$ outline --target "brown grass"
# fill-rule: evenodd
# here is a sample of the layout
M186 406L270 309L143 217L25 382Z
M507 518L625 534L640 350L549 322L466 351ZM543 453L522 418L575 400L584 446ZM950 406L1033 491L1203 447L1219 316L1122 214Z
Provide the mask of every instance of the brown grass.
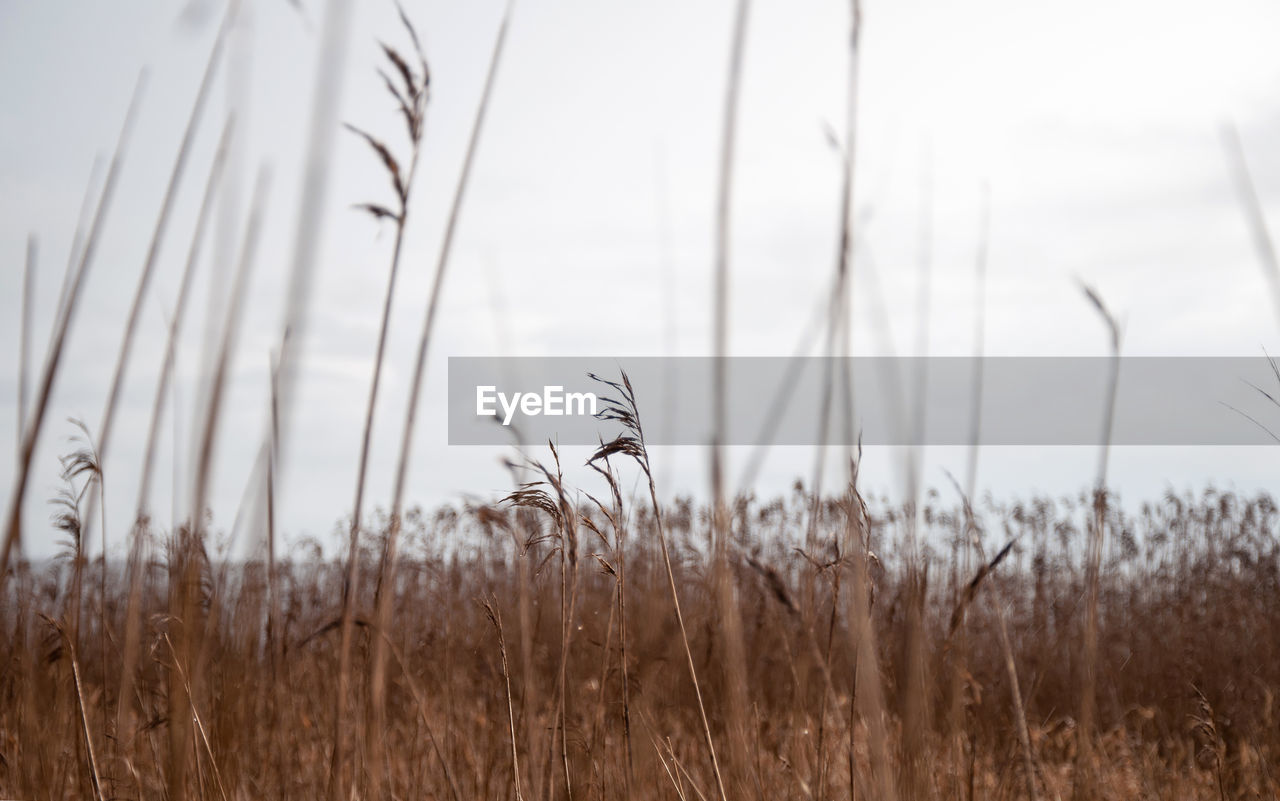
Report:
M384 635L393 656L385 721L384 797L515 798L553 798L667 798L716 793L707 744L738 736L753 747L741 798L808 798L825 775L826 797L882 798L905 752L910 600L918 591L896 550L905 510L878 507L863 534L885 564L871 563L873 653L867 653L838 583L818 580L815 604L831 628L806 632L785 600L817 574L854 587L860 559L815 565L771 533L803 518L812 499L798 493L769 503L739 500L733 518L735 593L747 651L745 731L715 702L700 706L693 670L711 699L719 601L703 550L710 512L682 502L663 509L663 531L648 504L627 508L629 536L606 547L598 538L569 545L550 520L517 507L407 515L388 631L359 616L352 665L352 704L368 709L373 643ZM317 797L328 785L343 564L280 560L283 654L277 666L262 632L269 602L265 564L221 565L187 555L190 533L176 532L142 579L141 638L127 661L120 638L131 614L126 582L112 581L104 598L94 582L73 580L88 568L77 550L47 565L18 564L5 606L6 668L0 680L0 792L12 798L93 796L94 764L106 797L157 797L172 780L173 747L187 748L186 792L190 797ZM1170 497L1133 517L1110 508L1106 525L1114 533L1099 584L1096 732L1092 742L1096 798L1267 798L1280 790L1274 767L1280 751L1274 695L1280 682L1276 508L1272 500L1207 493L1198 499ZM1019 540L968 604L966 671L953 699L946 632L971 579L959 569L967 524L964 510L929 505L923 550L931 581L922 607L924 707L962 710L961 748L952 748L945 714L917 734L925 779L912 798L1022 798L1025 777L998 620L1006 604L1009 648L1020 669L1039 792L1050 799L1071 794L1078 747L1073 714L1087 665L1079 648L1089 567L1078 533L1092 506L1084 498L989 509L976 520L982 538L1010 531ZM169 597L188 575L204 621L198 647L172 640L186 622L173 617ZM361 608L371 609L386 519L360 542ZM167 735L173 693L189 697L190 734L176 742ZM873 659L883 691L881 718L869 719L862 674ZM362 798L374 781L362 738L354 738L354 788ZM615 619L620 558L626 558L626 641ZM825 529L848 517L848 496L820 504ZM575 578L548 566L573 547L583 568ZM136 730L108 737L121 704L131 709ZM120 699L122 664L137 665L132 698ZM571 512L608 531L598 508ZM671 586L678 587L688 650L675 613ZM106 626L110 661L104 665L96 645ZM662 746L629 749L630 735ZM83 590L81 625L69 617Z
M396 229L345 554L333 560L280 558L273 504L282 414L288 416L294 340L304 319L313 245L299 246L272 385L264 463L267 553L241 563L212 558L204 498L216 455L221 408L265 207L265 179L256 187L208 391L201 399L192 510L174 530L157 529L148 514L157 437L185 307L233 128L227 120L208 175L157 385L136 518L125 565L86 558L86 537L105 478L91 430L78 423L83 445L67 456L53 525L66 539L57 558L38 564L20 558L19 513L58 367L128 141L136 94L93 221L71 261L45 366L27 403L29 322L23 323L19 469L0 564L0 798L332 799L733 799L1274 798L1279 792L1280 514L1270 496L1169 496L1132 513L1107 498L1105 447L1095 486L1081 497L972 507L977 446L965 490L951 506L932 493L899 506L863 498L853 448L844 487L824 493L820 455L811 489L766 501L727 492L715 447L711 505L659 502L635 389L626 376L604 382L613 396L602 416L627 429L588 460L607 488L566 486L558 452L526 466L538 477L495 505L405 511L405 486L422 381L453 242L507 33L509 8L496 38L424 311L394 493L387 514L365 515L364 493L373 413L425 119L429 73L417 32L401 11L413 59L386 45L383 81L407 127L410 160L359 128L387 175L396 201L358 206ZM840 235L831 302L815 330L825 331L825 355L847 355L854 265L854 180L860 7L853 2ZM747 3L738 3L725 112L716 258L715 351L727 353L731 167ZM219 34L161 208L123 336L99 438L107 438L140 310L222 42ZM309 162L298 241L317 226L325 168ZM321 76L311 151L326 154L332 105ZM849 414L850 390L837 410L835 373L827 376L821 415ZM1109 325L1113 357L1119 354L1119 326L1094 292L1086 291ZM1275 261L1259 214L1251 219L1269 270ZM621 489L631 478L646 482L648 498L627 501ZM342 14L326 17L326 40L337 39ZM723 374L712 402L724 421ZM25 282L30 293L36 254L32 239Z

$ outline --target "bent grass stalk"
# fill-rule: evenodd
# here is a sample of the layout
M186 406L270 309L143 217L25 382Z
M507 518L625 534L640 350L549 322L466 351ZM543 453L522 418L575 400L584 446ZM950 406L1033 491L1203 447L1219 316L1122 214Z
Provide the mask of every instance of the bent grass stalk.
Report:
M1093 514L1089 532L1086 572L1086 615L1083 639L1083 669L1082 673L1076 773L1073 789L1075 800L1084 801L1095 793L1096 772L1093 729L1095 725L1099 614L1099 590L1107 499L1107 469L1115 410L1121 342L1120 324L1094 289L1086 285L1081 288L1107 326L1110 354L1110 367L1102 430L1103 444L1100 450L1093 501Z
M626 589L626 528L621 490L609 460L605 456L602 468L597 460L590 462L589 466L603 477L610 488L612 499L612 511L607 510L602 503L595 501L612 526L614 534L613 553L615 562L610 566L616 579L616 598L619 628L621 695L621 711L626 759L624 782L625 796L630 799L634 777L634 757L631 736L630 689L627 640Z
M628 377L623 371L620 383L604 379L594 374L588 376L610 387L619 394L620 399L601 398L604 407L597 416L600 420L620 422L628 432L600 446L588 461L594 462L618 453L632 458L638 465L646 478L664 566L689 673L694 690L701 722L704 742L708 750L718 791L722 801L727 801L725 788L689 640L672 566L663 518L651 469L636 399Z
M561 580L560 605L561 626L560 637L561 646L554 705L558 714L558 726L553 732L549 753L550 759L558 735L566 796L572 799L573 795L567 736L567 674L578 585L578 514L566 495L559 456L554 444L549 443L555 467L554 473L540 462L533 462L528 466L543 476L542 480L523 484L503 501L515 507L541 511L551 518L555 528ZM547 797L553 793L554 771L547 770ZM548 487L555 493L554 497L542 487Z

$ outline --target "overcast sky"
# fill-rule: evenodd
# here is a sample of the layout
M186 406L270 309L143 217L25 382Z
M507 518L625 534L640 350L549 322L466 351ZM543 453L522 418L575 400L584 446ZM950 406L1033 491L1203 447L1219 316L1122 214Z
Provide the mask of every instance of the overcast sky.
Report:
M1123 319L1126 354L1251 356L1279 351L1277 319L1220 140L1224 122L1238 126L1269 219L1280 226L1279 6L1251 0L1204 4L1147 0L1061 2L866 0L857 154L858 241L854 347L858 354L917 353L917 280L923 258L931 267L928 353L966 356L973 351L974 272L985 184L991 199L985 350L992 355L1104 355L1107 334L1076 285L1088 281ZM494 497L510 488L500 449L448 447L444 419L445 358L460 355L599 355L604 371L623 355L709 355L713 209L733 2L519 0L457 240L430 362L410 484L413 503ZM16 452L18 337L23 258L29 233L39 240L34 353L42 359L82 196L97 158L111 152L138 70L152 69L133 145L67 349L24 510L30 553L48 553L54 540L46 501L60 487L57 454L69 451L70 416L97 427L134 284L197 85L224 7L219 0L68 3L10 0L0 3L0 277L5 347L0 350L0 452ZM272 169L272 189L227 406L212 499L216 523L230 526L266 422L268 351L278 342L324 7L320 0L248 0L198 142L148 301L106 472L108 528L117 544L131 519L151 396L204 175L224 116L235 106L237 141L214 243L207 250L178 365L178 443L187 450L213 267L224 276L258 167ZM755 0L749 22L733 200L731 354L790 355L828 287L835 257L841 165L825 130L843 128L849 8L840 0ZM352 203L391 201L385 177L363 143L344 133L334 151L300 391L288 427L292 453L281 496L285 532L329 537L350 503L393 229L352 210ZM375 435L369 505L387 507L415 346L443 225L502 8L498 0L408 2L432 66L433 86ZM1122 448L1112 455L1112 480L1130 500L1214 484L1248 491L1275 486L1275 449ZM406 46L392 2L355 2L339 114L406 152L400 123L376 73L379 39ZM1077 491L1093 480L1094 448L984 450L979 484L1000 495ZM706 452L691 447L654 454L664 491L706 494ZM767 466L756 491L775 494L810 469L808 449L782 449ZM174 493L171 439L164 442L155 502L160 522L184 503L183 460ZM872 452L862 475L874 492L901 492L899 451ZM964 472L963 449L929 449L924 483L948 487L943 471ZM591 475L573 466L567 476L595 492ZM0 487L13 482L12 459L0 460ZM871 322L888 318L888 340Z

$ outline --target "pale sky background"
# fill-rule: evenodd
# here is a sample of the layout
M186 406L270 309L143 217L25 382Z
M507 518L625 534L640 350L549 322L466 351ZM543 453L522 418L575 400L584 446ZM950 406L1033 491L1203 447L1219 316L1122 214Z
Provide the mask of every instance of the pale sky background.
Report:
M859 233L855 352L886 352L871 319L887 314L895 354L914 353L920 244L928 240L932 273L929 354L972 353L974 273L984 183L992 193L985 349L993 355L1102 355L1105 330L1076 287L1078 277L1095 286L1124 320L1128 355L1252 356L1280 350L1277 320L1219 137L1224 121L1237 124L1272 225L1280 225L1280 47L1280 5L1244 0L1214 4L1139 0L1061 2L866 0L857 186ZM606 372L615 356L710 354L713 208L732 1L519 0L457 240L430 362L410 485L412 503L496 497L510 489L500 449L448 447L443 406L445 358L452 355L599 355ZM20 280L28 233L40 239L33 352L41 362L85 183L98 155L111 152L138 69L153 70L133 146L67 349L24 509L29 554L51 552L50 506L73 415L96 429L137 274L223 4L218 0L88 3L0 0L0 304L0 452L15 453ZM320 0L252 0L237 30L230 67L222 71L157 269L105 472L111 548L119 549L132 516L140 459L166 325L216 136L232 98L243 98L221 232L234 242L258 165L273 169L273 187L219 448L212 502L216 525L230 526L265 426L268 352L279 338L323 9ZM841 165L823 130L843 127L849 7L839 0L755 0L749 21L734 198L731 354L790 355L830 281L836 246ZM279 503L282 529L332 542L333 526L348 511L393 231L349 207L391 198L374 156L344 133L335 152L300 392L288 430L292 452ZM413 356L441 231L502 8L499 0L405 2L432 63L433 87L375 434L368 507L387 507ZM1112 452L1112 482L1129 502L1213 484L1248 491L1276 487L1276 449L1120 448ZM405 151L401 124L376 75L378 39L405 46L393 2L356 2L341 94L341 115ZM1078 492L1094 478L1094 448L985 449L979 483L997 495ZM178 422L184 452L189 437L211 269L226 246L207 248L179 362ZM664 492L706 495L706 450L686 447L653 454ZM767 497L811 470L808 449L777 450L755 489ZM899 451L869 452L863 479L874 493L901 493ZM172 434L162 443L154 510L160 522L173 519ZM964 449L929 449L923 481L947 491L944 469L963 474ZM570 449L566 477L593 492L600 487ZM7 503L13 459L2 459L0 477ZM866 264L874 264L880 299L869 292ZM651 415L664 406L651 390Z

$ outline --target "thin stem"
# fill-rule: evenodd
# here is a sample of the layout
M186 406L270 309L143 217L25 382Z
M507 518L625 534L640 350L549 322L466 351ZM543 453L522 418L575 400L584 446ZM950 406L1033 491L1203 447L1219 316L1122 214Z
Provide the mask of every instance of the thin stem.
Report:
M28 236L24 271L20 318L18 405L17 426L17 443L22 441L28 412L30 361L30 345L38 247L35 233Z
M388 337L392 305L399 269L407 219L408 198L419 161L420 145L415 141L406 184L406 192L396 224L396 233L384 302L363 429L351 523L349 533L349 544L342 602L342 630L340 636L339 666L335 716L334 761L335 775L340 775L346 748L347 730L345 723L347 699L349 694L354 605L359 589L358 545L371 444L374 418ZM381 716L384 702L385 646L380 639L375 641L372 677L372 712L375 720L370 740L381 736L376 720ZM388 596L394 592L394 580L388 588L380 587L380 605L384 588Z
M3 544L0 548L0 598L4 598L4 588L13 547L20 542L22 509L34 454L44 419L48 410L53 387L66 341L101 232L106 221L147 80L147 70L142 70L136 83L98 205L77 267L67 285L65 301L55 322L49 352L31 414L24 431L16 477L10 500L9 512Z
M159 444L160 424L174 369L175 355L198 260L225 162L233 125L229 117L225 123L207 178L171 319L159 377L155 391L144 453L134 525L131 537L129 561L130 585L127 609L120 693L118 697L116 731L118 741L123 744L131 742L133 718L131 704L133 676L140 636L141 584L143 573L142 549L145 530L150 517L150 485ZM175 403L172 410L176 420L178 410Z
M724 447L728 422L727 398L732 187L737 128L737 114L741 90L750 0L737 0L723 110L715 235L713 344L715 357L712 397L714 429L711 456L713 567L712 581L723 643L722 661L725 675L726 692L725 705L731 733L731 752L735 769L750 760L744 739L746 726L744 716L747 705L744 670L745 656L739 614L733 602L734 589L727 559L730 524L725 485ZM726 791L719 766L711 750L718 791L723 801Z
M122 340L118 351L107 400L98 436L100 452L104 459L107 454L119 399L141 313L142 305L152 278L170 218L208 98L231 22L231 16L228 10L217 33L170 175L129 311Z

